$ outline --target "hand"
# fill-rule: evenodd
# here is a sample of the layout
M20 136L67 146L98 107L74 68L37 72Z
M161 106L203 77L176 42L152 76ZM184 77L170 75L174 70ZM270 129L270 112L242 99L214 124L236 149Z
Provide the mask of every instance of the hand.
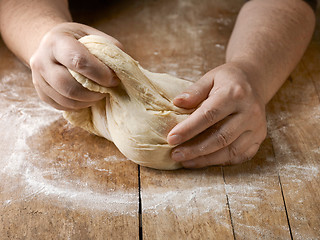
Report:
M247 73L235 64L227 63L210 71L183 93L174 99L174 105L185 108L194 108L199 106L188 118L174 127L168 135L168 141L170 145L181 144L172 150L172 159L182 164L185 168L199 168L212 165L227 165L240 163L249 160L255 155L266 136L267 132L265 110L265 106L254 85L254 78L250 78Z
M115 75L113 71L92 55L89 52L77 39L89 34L99 35L107 38L116 45L121 48L121 44L115 39L95 29L85 25L74 23L63 23L56 26L44 36L38 48L31 58L30 63L32 74L33 82L38 94L41 99L59 110L74 110L88 107L92 105L97 101L106 96L104 94L93 92L86 89L74 79L67 69L68 68L81 74L100 85L107 87L113 87L117 85L119 80Z

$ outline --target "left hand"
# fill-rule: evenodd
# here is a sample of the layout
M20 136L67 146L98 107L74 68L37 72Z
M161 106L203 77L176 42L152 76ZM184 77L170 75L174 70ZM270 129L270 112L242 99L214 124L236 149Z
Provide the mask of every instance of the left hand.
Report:
M172 145L180 144L172 150L172 159L182 164L185 168L200 168L212 165L224 165L237 164L251 159L257 152L267 133L267 128L265 112L265 104L258 92L258 88L255 86L254 77L233 63L227 63L208 72L188 89L174 99L174 104L179 107L186 108L194 108L199 106L188 118L174 127L168 135L168 143Z

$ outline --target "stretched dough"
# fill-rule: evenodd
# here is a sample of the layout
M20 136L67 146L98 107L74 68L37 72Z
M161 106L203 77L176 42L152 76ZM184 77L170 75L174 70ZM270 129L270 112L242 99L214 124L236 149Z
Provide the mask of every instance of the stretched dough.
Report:
M176 107L171 100L180 92L192 84L190 81L180 79L167 74L153 73L144 69L133 59L116 46L101 36L89 35L78 40L87 47L89 51L105 64L113 70L121 81L120 85L114 88L107 88L99 85L76 72L69 70L73 77L86 88L92 91L104 93L108 93L108 96L91 107L77 111L64 112L64 117L71 123L97 135L104 137L113 142L126 157L138 164L152 168L170 170L180 168L181 165L171 160L170 154L171 150L174 146L169 145L166 139L169 132L176 124L186 119L192 111Z

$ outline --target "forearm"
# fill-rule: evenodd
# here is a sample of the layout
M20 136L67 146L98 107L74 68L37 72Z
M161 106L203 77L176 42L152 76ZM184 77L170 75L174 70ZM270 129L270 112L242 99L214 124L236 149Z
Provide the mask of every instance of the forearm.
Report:
M244 5L240 12L234 29L228 45L227 52L226 61L238 65L250 76L249 78L253 86L266 104L284 82L301 58L311 38L315 24L315 17L313 11L306 3L301 0L253 0Z
M0 29L2 37L10 49L23 61L28 65L30 58L37 48L43 36L51 29L58 24L64 22L71 21L71 16L68 9L68 1L66 0L0 0Z

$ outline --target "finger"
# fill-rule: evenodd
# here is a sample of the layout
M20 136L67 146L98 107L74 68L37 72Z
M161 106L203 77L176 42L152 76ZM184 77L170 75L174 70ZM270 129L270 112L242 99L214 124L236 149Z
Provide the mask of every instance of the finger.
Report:
M64 107L55 102L54 100L50 98L41 91L38 86L35 86L35 88L40 99L44 102L48 104L58 110L67 111L71 110L71 109Z
M249 161L254 158L254 157L257 153L260 147L261 143L260 144L258 143L254 143L247 151L240 156L239 156L233 160L232 164L240 164L244 162Z
M109 68L97 58L89 52L87 48L82 44L74 38L69 37L65 37L58 42L56 47L53 49L53 53L55 60L70 69L81 74L91 80L97 83L102 86L109 87L113 87L118 85L119 80L111 69Z
M180 94L175 98L174 98L173 102L176 106L189 109L197 107L199 104L207 98L210 91L213 87L214 82L213 79L213 72L209 72L206 74L199 80L193 84L187 89Z
M34 75L37 80L36 84L39 90L40 88L42 93L46 95L59 105L63 107L61 108L72 110L76 110L88 107L92 105L94 103L90 102L82 102L70 99L69 99L65 97L59 93L48 84L42 77L42 76L37 73L32 74Z
M216 124L190 140L183 144L176 147L172 152L172 160L179 162L193 159L201 156L210 154L214 152L227 146L233 142L244 132L249 128L245 122L246 120L241 114L235 114L237 115L232 115L220 122L222 124Z
M185 120L178 124L169 132L168 137L168 143L172 145L179 144L184 142L194 137L205 130L226 117L231 114L232 114L235 109L234 104L228 104L228 101L223 94L217 92L217 95L209 97L208 99L204 101L200 107L196 110Z
M99 100L106 96L103 94L91 91L83 87L80 83L76 81L65 67L61 65L57 64L47 63L47 68L41 73L43 77L48 83L51 87L55 89L58 93L67 98L79 101L86 102L94 102Z
M258 149L262 141L253 140L254 135L252 131L247 131L241 135L238 139L228 146L213 153L203 156L201 156L192 160L181 162L182 165L187 168L200 168L213 165L231 165L240 163L246 161L250 160L254 155Z
M49 97L43 92L38 83L39 80L35 81L34 82L34 86L39 97L42 101L48 104L56 109L66 111L71 110L69 109L64 107L55 102L54 100Z

